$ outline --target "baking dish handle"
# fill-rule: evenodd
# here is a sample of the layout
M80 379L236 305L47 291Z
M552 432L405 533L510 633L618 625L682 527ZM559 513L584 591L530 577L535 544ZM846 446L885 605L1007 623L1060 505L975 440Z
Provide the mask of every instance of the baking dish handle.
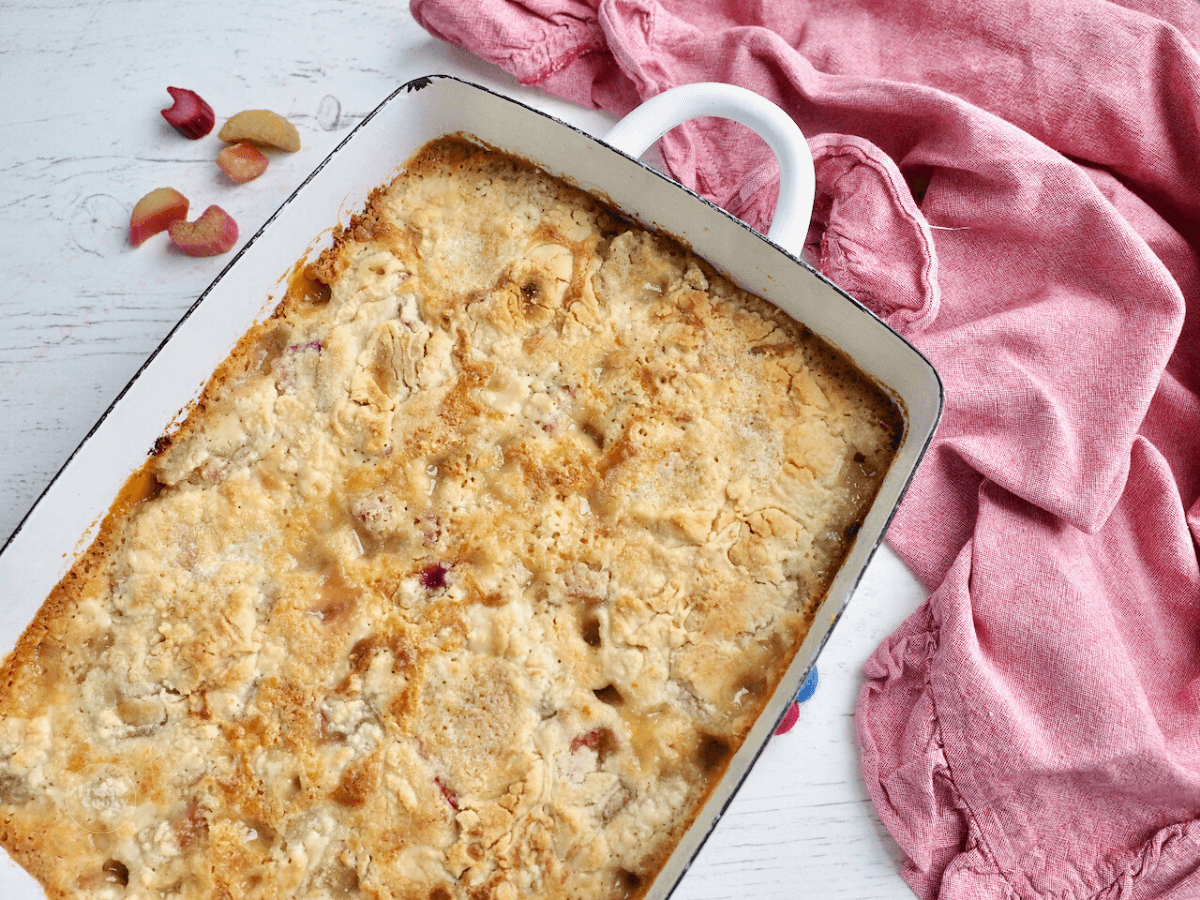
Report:
M762 137L777 157L780 173L780 188L774 216L766 237L798 257L803 249L814 200L815 180L813 161L806 140L795 122L778 106L750 90L722 83L694 83L669 89L649 99L621 119L604 137L605 143L637 159L666 132L692 118L713 116L731 119L749 127Z

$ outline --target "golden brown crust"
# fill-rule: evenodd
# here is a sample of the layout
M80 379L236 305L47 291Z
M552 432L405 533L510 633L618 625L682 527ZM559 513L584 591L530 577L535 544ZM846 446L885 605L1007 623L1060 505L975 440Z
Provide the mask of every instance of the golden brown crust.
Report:
M792 657L889 463L902 424L889 400L834 351L770 305L739 290L675 243L626 224L589 196L511 159L454 138L427 146L305 270L273 317L246 335L177 431L157 451L0 669L9 688L0 700L0 843L55 896L180 897L615 898L642 894L693 817Z

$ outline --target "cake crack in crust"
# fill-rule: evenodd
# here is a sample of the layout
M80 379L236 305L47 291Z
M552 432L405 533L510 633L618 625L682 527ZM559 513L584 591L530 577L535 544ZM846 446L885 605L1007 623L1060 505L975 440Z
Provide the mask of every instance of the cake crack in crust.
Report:
M5 662L0 712L0 843L56 897L383 898L410 900L632 897L645 892L779 683L889 466L904 425L895 403L836 352L774 307L742 291L672 240L628 223L592 197L521 162L452 135L424 147L296 282L275 314L244 337L176 432L165 439Z

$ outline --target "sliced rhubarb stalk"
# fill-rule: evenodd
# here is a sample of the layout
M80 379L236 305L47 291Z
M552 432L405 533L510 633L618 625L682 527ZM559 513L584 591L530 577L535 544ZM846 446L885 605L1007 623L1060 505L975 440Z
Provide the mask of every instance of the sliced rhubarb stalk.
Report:
M218 137L227 143L249 142L257 145L270 147L290 152L298 151L301 146L299 133L295 126L284 117L270 110L257 109L239 112L230 118L219 132Z
M456 811L459 809L457 792L444 783L440 776L435 776L434 781L436 785L449 805Z
M208 207L196 221L190 222L183 220L173 222L168 229L171 241L186 255L197 257L213 256L229 251L237 241L238 229L235 220L220 207L214 205Z
M224 147L217 156L218 165L234 183L241 184L259 177L268 167L268 159L260 150L248 143L243 142Z
M129 237L132 245L137 246L153 235L165 230L174 222L186 219L189 207L189 200L175 189L167 187L153 190L140 199L135 206L131 216Z
M442 588L446 585L447 568L439 563L433 563L423 568L420 574L420 583L428 590L434 590Z
M211 107L193 91L169 86L167 90L174 100L174 105L161 111L164 118L179 132L190 139L198 139L210 133L215 124L215 115Z

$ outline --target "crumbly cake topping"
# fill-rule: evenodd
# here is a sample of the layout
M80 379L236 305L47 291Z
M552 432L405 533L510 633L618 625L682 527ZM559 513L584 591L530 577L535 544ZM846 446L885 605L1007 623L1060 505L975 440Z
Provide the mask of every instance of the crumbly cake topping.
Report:
M791 659L889 464L902 425L892 403L827 346L768 304L744 293L670 240L622 222L592 198L528 166L455 137L426 146L337 238L309 274L325 287L294 288L274 317L248 335L141 477L138 499L119 507L5 662L0 724L0 842L57 897L349 898L619 898L641 894L684 831Z

